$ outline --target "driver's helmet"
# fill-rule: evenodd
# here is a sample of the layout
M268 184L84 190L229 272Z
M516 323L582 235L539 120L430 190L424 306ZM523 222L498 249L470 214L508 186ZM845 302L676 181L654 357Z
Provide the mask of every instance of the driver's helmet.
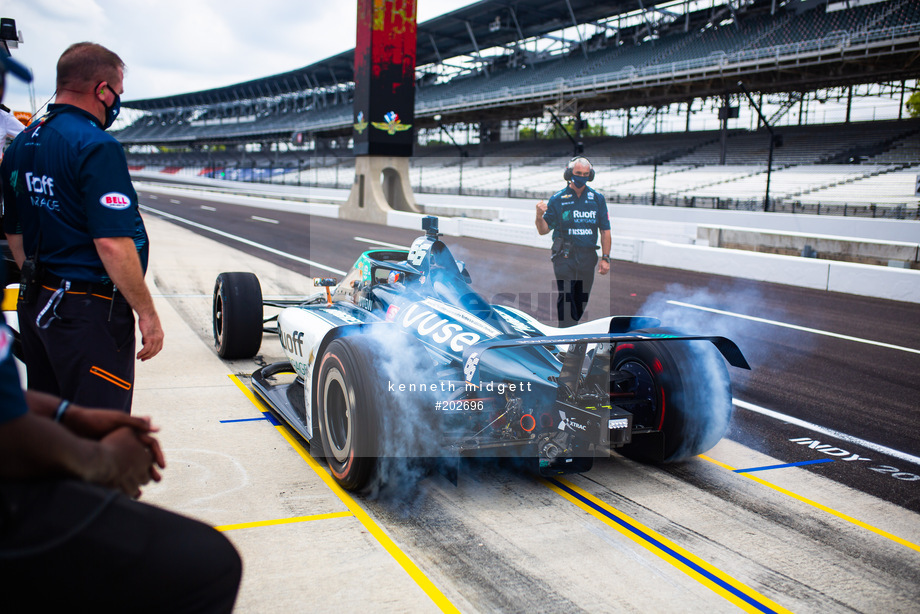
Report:
M401 272L393 270L389 272L388 279L388 283L394 283L402 281L403 276Z

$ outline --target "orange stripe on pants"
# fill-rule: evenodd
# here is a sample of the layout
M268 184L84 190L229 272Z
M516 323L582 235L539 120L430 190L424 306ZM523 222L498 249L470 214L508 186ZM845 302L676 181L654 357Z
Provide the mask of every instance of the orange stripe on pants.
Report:
M125 390L130 390L132 386L131 383L116 376L96 366L92 366L90 369L90 374L95 375Z

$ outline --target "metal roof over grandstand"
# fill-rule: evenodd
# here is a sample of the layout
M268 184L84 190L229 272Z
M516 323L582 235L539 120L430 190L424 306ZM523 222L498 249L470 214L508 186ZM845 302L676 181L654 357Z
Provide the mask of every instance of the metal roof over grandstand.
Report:
M444 59L477 53L481 49L507 46L524 39L543 36L567 27L599 21L621 13L641 8L650 9L666 0L490 0L484 0L418 24L417 39L417 66L439 63ZM354 49L295 70L224 87L177 95L123 102L123 106L140 110L152 110L236 102L240 100L280 96L288 93L326 87L332 88L353 81Z
M804 99L805 92L870 83L902 82L920 77L920 4L915 0L888 0L828 11L827 0L789 1L776 6L772 0L748 0L740 7L716 2L679 15L642 0L591 2L579 0L485 0L421 24L418 30L418 77L415 102L415 129L431 129L443 124L478 125L492 131L499 122L542 117L549 107L568 117L599 110L638 109L637 118L629 121L629 132L640 131L664 107L674 104L699 108L699 100L740 98L742 88L762 94L786 93L783 112ZM116 136L124 144L152 144L283 140L306 134L319 139L347 138L353 133L353 49L297 70L216 89L123 103L127 107L147 112ZM574 31L575 24L595 27L591 35ZM529 42L542 39L546 45L531 52Z

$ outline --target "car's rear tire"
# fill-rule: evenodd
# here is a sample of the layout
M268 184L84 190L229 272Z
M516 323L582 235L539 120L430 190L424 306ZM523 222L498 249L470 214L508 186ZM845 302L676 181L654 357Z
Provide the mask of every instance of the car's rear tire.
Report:
M357 334L333 340L326 349L320 362L315 395L319 431L325 457L334 479L343 488L350 491L362 491L373 485L383 490L397 483L410 482L421 474L416 469L417 458L432 455L435 436L432 432L433 422L430 418L435 404L425 395L404 390L393 393L390 383L404 383L403 375L412 383L429 383L433 381L424 348L412 338L401 334L384 342L369 334Z
M634 375L638 384L636 394L647 401L635 415L634 421L640 421L646 427L656 428L658 432L634 435L632 442L618 450L625 456L648 462L675 462L703 453L713 447L724 435L729 425L732 409L732 399L730 381L724 359L714 346L707 341L650 341L618 345L612 361L611 372L626 371ZM648 334L675 335L674 331L655 328L635 332Z
M215 345L218 354L224 359L240 359L254 357L259 350L263 334L263 309L261 288L257 276L248 272L225 272L218 275L215 284L213 300L212 320Z

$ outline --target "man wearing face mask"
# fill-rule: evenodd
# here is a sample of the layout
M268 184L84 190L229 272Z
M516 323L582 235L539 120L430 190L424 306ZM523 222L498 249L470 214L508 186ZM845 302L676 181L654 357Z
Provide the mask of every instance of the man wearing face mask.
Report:
M594 280L595 265L598 274L605 275L609 272L609 257L611 246L610 222L604 196L586 185L595 177L594 167L586 157L576 157L571 160L564 171L567 187L553 195L546 204L542 199L536 206L536 227L541 236L553 232L552 259L557 289L557 318L559 327L567 327L578 323L583 315ZM596 251L598 235L600 232L601 253L600 262Z
M23 274L18 310L29 388L54 395L82 405L115 409L130 413L134 384L135 312L142 337L142 347L135 357L147 361L162 349L164 333L144 279L149 246L123 149L116 139L106 133L118 114L123 87L124 63L115 53L95 43L77 43L65 50L57 64L57 97L44 116L25 129L11 144L0 167L5 206L4 227L13 255Z

